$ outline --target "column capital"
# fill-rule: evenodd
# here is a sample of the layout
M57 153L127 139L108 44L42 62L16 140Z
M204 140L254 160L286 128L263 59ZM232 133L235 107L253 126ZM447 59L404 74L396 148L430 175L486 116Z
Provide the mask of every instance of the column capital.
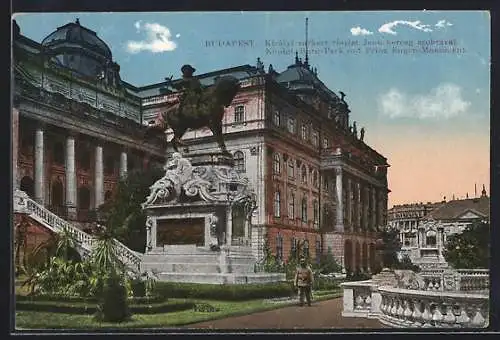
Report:
M36 130L41 130L43 131L47 129L48 124L45 122L41 121L37 121L35 127Z
M80 132L79 132L75 130L66 130L66 138L71 137L75 139L80 135Z
M343 174L343 170L342 167L338 166L340 167L335 167L335 171L336 175L341 176Z

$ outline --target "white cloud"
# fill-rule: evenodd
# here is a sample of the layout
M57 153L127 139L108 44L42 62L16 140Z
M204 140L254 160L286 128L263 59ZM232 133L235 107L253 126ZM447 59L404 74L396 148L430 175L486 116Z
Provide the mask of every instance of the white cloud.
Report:
M145 31L146 33L146 39L141 41L127 41L127 51L131 53L138 53L142 51L149 51L154 53L158 53L168 51L172 51L176 49L177 45L174 41L170 40L172 36L168 28L157 23L146 23L143 25L140 20L134 24L138 32Z
M443 28L447 26L452 26L454 25L449 22L445 20L439 20L437 24L434 25L439 28Z
M178 38L182 35L178 33L177 35L176 33L176 38Z
M398 20L384 24L377 30L381 33L385 33L393 35L395 35L398 33L393 29L397 26L400 25L404 25L412 27L412 28L426 32L432 32L430 25L422 24L421 21L411 21Z
M445 119L457 116L465 112L471 104L462 98L462 90L458 85L450 83L443 83L432 89L426 94L406 94L395 88L390 89L387 93L381 95L378 100L381 113L391 118L415 118L420 119L437 118L441 118Z
M478 88L476 88L475 91L477 94L481 93L481 90Z
M355 36L364 35L371 35L374 33L366 29L362 28L358 26L359 27L354 27L350 29L351 34Z

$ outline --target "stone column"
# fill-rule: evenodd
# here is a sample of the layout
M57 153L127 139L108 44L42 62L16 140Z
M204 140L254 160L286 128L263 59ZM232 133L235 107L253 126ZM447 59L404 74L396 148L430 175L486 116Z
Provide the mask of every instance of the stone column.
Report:
M375 187L371 187L371 202L372 200L370 215L370 222L372 230L375 231L377 230L376 225L376 189Z
M19 188L19 181L17 167L18 169L18 157L19 123L19 110L13 106L12 111L12 169L13 191Z
M352 183L350 179L347 179L347 197L346 204L348 208L347 211L347 223L352 233L354 230L352 220L352 206L353 202L352 197L352 189L351 185Z
M95 174L94 181L95 185L94 206L97 209L104 201L103 197L104 195L103 190L104 192L103 181L104 183L103 172L103 149L101 145L97 145L95 149Z
M37 126L35 134L35 166L34 173L35 171L34 190L34 197L37 202L43 205L45 200L45 196L44 189L45 185L44 165L44 133L43 126Z
M342 168L338 167L340 168L336 168L336 194L337 198L336 215L336 224L335 229L340 232L344 232L344 224L343 220L344 218L343 214L344 210L343 203L343 183Z
M358 230L362 231L361 220L362 205L361 202L361 185L359 181L357 181L355 187L357 197L356 198L356 224Z
M231 206L228 205L226 213L226 243L229 247L232 243L232 211Z
M120 157L120 169L119 171L120 179L124 180L127 176L128 166L127 153L124 151L122 151Z
M66 139L66 151L65 168L66 190L66 202L67 216L69 220L75 220L77 216L76 205L77 207L77 187L76 178L75 155L75 138L74 134L69 134Z

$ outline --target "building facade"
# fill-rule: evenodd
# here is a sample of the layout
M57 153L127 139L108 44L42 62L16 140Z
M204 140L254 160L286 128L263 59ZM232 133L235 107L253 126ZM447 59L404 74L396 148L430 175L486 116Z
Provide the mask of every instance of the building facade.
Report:
M444 268L448 266L443 254L446 244L447 238L451 235L463 232L465 228L478 221L489 220L490 212L490 200L483 186L482 195L478 198L454 200L425 205L419 204L392 207L390 211L390 220L389 225L396 228L400 231L401 255L408 255L412 262L422 268Z
M257 208L252 219L252 231L249 237L256 254L260 259L266 242L277 257L285 261L299 240L306 241L304 250L314 261L330 249L341 264L349 271L373 271L379 263L375 248L379 230L387 223L387 159L364 143L364 128L357 132L356 122L350 122L350 110L342 92L340 97L323 84L306 56L304 62L296 55L290 66L282 72L278 72L258 59L256 65L247 65L196 75L203 86L210 86L219 76L230 75L239 79L241 88L224 115L223 130L228 150L232 153L237 170L245 174L254 186L257 197ZM119 64L113 61L109 48L95 33L75 22L59 28L39 44L21 35L18 27L14 44L15 71L14 139L19 145L13 147L18 158L15 163L16 185L45 205L73 220L83 220L85 212L100 205L110 196L119 178L133 167L146 166L149 161L164 162L165 152L159 140L141 141L144 126L156 124L158 116L180 95L166 82L136 88L119 77ZM209 129L187 131L184 138L190 152L213 152L219 149ZM167 130L167 140L171 139L171 132Z

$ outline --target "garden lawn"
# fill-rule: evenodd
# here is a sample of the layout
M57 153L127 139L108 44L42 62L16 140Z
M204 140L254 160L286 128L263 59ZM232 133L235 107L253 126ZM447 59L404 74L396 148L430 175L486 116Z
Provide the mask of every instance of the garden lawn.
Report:
M244 301L227 302L196 299L195 303L207 303L219 309L217 312L196 312L192 309L178 312L164 313L150 315L142 314L135 314L130 321L115 324L113 323L101 323L94 320L92 315L78 315L62 313L35 312L29 311L16 311L16 330L41 329L79 329L87 331L94 329L106 329L149 328L149 329L181 326L206 321L225 318L231 316L245 315L267 310L277 309L297 303L297 301L293 301L284 303L273 303L263 299ZM317 295L314 301L321 301L340 297L342 294L340 290L336 290L328 293ZM171 301L186 301L186 299L168 299Z

